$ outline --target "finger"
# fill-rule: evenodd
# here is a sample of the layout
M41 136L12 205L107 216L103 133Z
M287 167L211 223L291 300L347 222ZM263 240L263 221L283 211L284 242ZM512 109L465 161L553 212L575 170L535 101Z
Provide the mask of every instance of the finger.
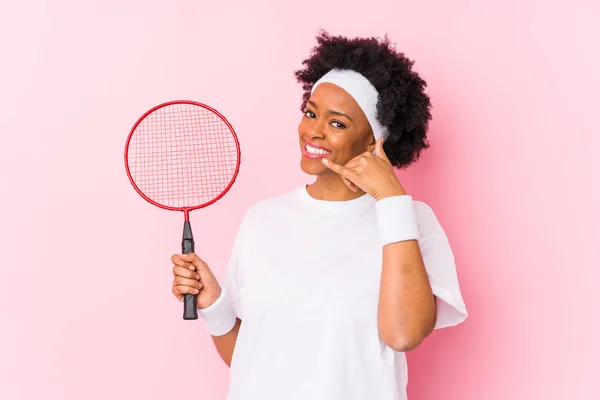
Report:
M197 288L195 288L187 286L183 286L177 285L179 286L174 286L172 290L173 294L180 300L182 300L185 294L198 294L200 290Z
M368 162L367 158L363 156L359 156L351 160L343 166L348 170L350 170L356 172L356 168L361 167L362 167L368 164Z
M174 278L174 282L175 286L186 286L194 288L198 288L202 287L202 285L198 280L185 278L183 277L177 276Z
M357 191L358 187L356 185L346 178L342 177L343 181L348 187L351 190L355 192Z
M197 254L193 253L189 253L187 254L182 254L178 255L180 259L191 264L189 269L194 269L200 271L202 271L209 270L208 266L205 261L202 260Z
M184 260L181 256L185 256L181 254L174 254L171 258L172 263L179 266L193 270L195 269L195 266L190 262Z
M193 258L192 264L195 268L196 271L201 272L207 271L210 272L210 270L207 263L201 259L197 256Z
M342 166L332 162L324 158L322 160L325 166L342 176L351 180L354 176L353 172L348 168Z
M389 160L383 148L383 138L379 138L376 143L375 150L375 155L379 158L389 162Z
M173 273L175 276L179 276L190 279L194 279L198 280L200 279L200 275L186 267L183 267L176 265L173 268Z
M356 165L363 165L367 163L368 162L368 158L373 157L373 155L372 151L366 150L366 151L351 159L347 162L344 166L348 168L351 168Z
M172 292L179 301L183 301L183 298L184 296L178 292L178 288L177 290L175 286L172 288Z
M186 262L193 263L194 259L199 258L195 253L188 253L186 254L178 254L177 256L181 259Z
M365 156L367 152L366 152L358 155L349 160L345 165L346 166L356 163L357 161Z
M200 258L196 253L187 253L189 254L184 254L180 255L180 259L181 258L185 261L189 262L195 266L197 268L199 268L206 269L208 266L205 261Z

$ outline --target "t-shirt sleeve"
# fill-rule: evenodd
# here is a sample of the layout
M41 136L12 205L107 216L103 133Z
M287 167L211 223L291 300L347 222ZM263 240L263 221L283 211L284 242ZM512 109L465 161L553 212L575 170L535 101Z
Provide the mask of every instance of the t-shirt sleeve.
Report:
M466 319L468 315L459 284L454 256L447 237L437 218L429 206L420 202L415 202L420 237L419 243L422 255L433 293L437 299L437 318L435 329L458 325Z
M241 320L243 316L243 312L241 304L240 291L241 293L244 283L244 272L246 268L248 257L249 241L250 235L247 234L250 217L250 210L248 210L244 216L237 231L226 268L222 284L227 294L228 299L232 305L236 315Z

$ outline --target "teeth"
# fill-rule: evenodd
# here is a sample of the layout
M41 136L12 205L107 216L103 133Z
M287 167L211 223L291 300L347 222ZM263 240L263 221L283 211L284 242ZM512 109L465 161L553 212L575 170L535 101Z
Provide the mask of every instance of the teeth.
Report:
M315 148L308 145L306 145L306 149L309 153L313 154L322 155L328 154L329 152L324 150Z

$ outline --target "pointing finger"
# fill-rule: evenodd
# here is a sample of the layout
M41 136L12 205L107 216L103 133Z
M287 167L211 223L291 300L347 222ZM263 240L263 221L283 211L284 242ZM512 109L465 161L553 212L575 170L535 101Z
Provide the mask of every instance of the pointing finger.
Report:
M342 166L332 162L324 158L322 160L325 166L342 176L351 180L353 176L353 174L351 170Z

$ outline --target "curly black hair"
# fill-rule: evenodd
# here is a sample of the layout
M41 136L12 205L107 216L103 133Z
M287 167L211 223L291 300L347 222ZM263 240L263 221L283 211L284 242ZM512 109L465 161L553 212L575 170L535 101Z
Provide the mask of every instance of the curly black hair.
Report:
M320 31L316 38L318 44L313 48L309 57L302 62L304 68L294 72L304 91L301 109L305 109L313 84L327 72L334 68L355 70L367 78L378 91L377 118L382 125L388 128L389 135L384 144L384 150L390 161L396 168L403 168L418 160L422 150L429 147L426 136L431 115L430 111L431 105L429 97L425 92L426 83L412 68L414 63L395 49L386 35L383 39L374 38L349 38L341 36L333 36L325 31Z

